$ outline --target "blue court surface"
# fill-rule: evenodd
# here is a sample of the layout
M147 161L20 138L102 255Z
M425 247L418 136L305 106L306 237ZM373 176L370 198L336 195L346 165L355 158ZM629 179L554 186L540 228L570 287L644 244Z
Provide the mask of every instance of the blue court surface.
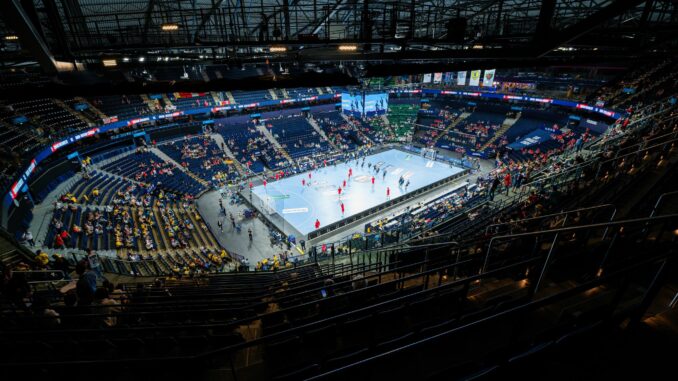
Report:
M300 174L253 188L255 206L271 214L276 213L303 235L315 230L315 220L319 220L322 227L366 210L387 201L387 188L390 188L390 198L396 198L461 172L463 169L444 163L430 160L418 155L392 149L366 157L364 166L360 167L363 160L340 164ZM410 186L398 186L401 176ZM341 203L344 203L345 211L342 216ZM354 174L348 179L349 168ZM342 188L341 196L338 193L338 187ZM375 181L373 186L371 180L374 175ZM374 168L375 164L379 170L378 174ZM342 186L346 179L346 187Z

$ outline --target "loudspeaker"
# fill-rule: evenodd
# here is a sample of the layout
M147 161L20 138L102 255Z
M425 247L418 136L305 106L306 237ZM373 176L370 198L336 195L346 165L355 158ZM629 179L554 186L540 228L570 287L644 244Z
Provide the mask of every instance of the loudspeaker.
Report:
M450 42L459 43L463 43L464 41L467 24L467 18L455 18L450 20L446 22L447 30L447 35L446 40Z

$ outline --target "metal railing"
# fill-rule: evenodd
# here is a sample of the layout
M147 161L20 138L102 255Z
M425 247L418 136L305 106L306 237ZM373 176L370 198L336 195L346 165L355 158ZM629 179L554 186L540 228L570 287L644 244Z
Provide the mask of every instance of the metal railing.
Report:
M527 222L533 221L537 221L561 216L565 216L562 222L562 226L565 226L568 216L572 213L579 213L592 210L601 209L611 208L612 212L610 216L609 221L613 221L617 211L617 209L614 205L610 204L602 204L604 205L599 205L560 212L536 217L526 218L518 220L499 223L493 224L486 226L485 233L489 234L491 230L495 230L495 234L497 233L496 229L501 226L521 225Z
M623 227L628 228L629 225L639 224L646 237L649 232L645 227L654 222L659 222L674 221L678 220L678 214L672 214L656 217L648 217L628 220L614 221L577 226L563 227L559 228L533 232L519 233L492 237L489 242L486 253L481 273L487 272L490 257L494 245L496 241L507 240L513 240L520 238L546 236L553 235L543 267L534 290L538 290L547 268L561 233L585 231L592 231L598 229L603 229L601 240L606 236L609 228L614 227ZM604 258L599 267L599 271L602 271L611 250L612 245L615 243L614 237L610 242Z

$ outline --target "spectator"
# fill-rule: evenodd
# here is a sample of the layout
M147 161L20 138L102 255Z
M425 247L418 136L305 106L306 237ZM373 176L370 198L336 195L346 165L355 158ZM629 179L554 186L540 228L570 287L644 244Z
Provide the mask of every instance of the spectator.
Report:
M52 327L60 325L61 321L59 313L52 309L48 300L44 297L40 296L36 296L33 300L32 308L35 316L36 316L38 325L44 327Z
M57 254L53 254L52 256L53 260L52 268L55 270L62 271L64 274L64 279L68 279L69 280L71 279L70 274L70 268L68 263L61 255Z
M88 305L92 304L97 286L96 281L97 278L95 273L89 269L89 263L85 260L81 260L76 266L76 272L79 278L76 284L76 291L78 298L78 305Z
M26 230L22 237L24 241L30 245L31 246L35 246L35 244L33 236L30 230Z
M105 306L97 309L97 314L105 314L101 321L104 326L108 327L112 327L117 325L117 318L115 315L120 312L119 305L117 301L109 297L109 292L105 287L101 287L96 290L94 297L94 306Z
M496 190L500 183L500 182L497 176L495 176L493 180L489 191L489 195L488 196L490 201L492 201L494 197L495 193Z
M21 310L28 311L28 307L27 303L28 299L31 295L31 290L24 274L19 272L14 272L10 269L5 269L3 280L3 293L16 308Z

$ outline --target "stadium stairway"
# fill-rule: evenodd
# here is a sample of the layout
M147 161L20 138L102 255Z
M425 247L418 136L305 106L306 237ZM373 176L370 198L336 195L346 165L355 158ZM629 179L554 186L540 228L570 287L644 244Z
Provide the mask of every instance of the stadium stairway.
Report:
M257 130L261 132L266 138L285 158L289 163L297 163L281 145L269 130L266 126L264 122L255 126Z
M3 231L0 231L0 267L5 268L12 268L16 265L24 261L31 262L26 260L31 257L28 256L28 249L23 246L18 244L12 236Z
M211 187L206 181L182 166L173 159L159 149L154 147L149 149L152 152L165 162L171 163L192 178L207 188Z
M324 140L331 146L334 151L340 151L338 147L329 139L328 138L324 131L318 124L313 117L307 119L308 122L314 129L322 138Z
M281 93L282 93L283 99L288 99L290 98L289 94L285 88L281 88L283 89L280 89Z
M91 111L93 111L99 118L103 119L107 117L103 112L93 105L83 97L75 97L74 99L79 102L82 103L86 103Z
M217 146L223 149L225 154L232 160L237 170L243 177L248 175L247 171L243 165L239 162L233 153L225 142L222 135L218 133L214 133L209 136L216 142Z
M140 94L140 97L150 110L156 110L159 104L157 100L151 100L148 96L147 94Z
M114 153L109 157L108 155L104 156L94 157L92 162L91 167L92 168L103 171L103 167L113 162L120 160L129 155L134 154L135 150L133 146L129 146ZM120 176L107 172L114 176L120 177Z
M76 118L77 118L89 126L93 125L94 121L90 120L83 115L83 114L76 111L63 102L61 99L53 98L53 102L60 107L67 111Z
M175 107L169 98L166 93L162 93L162 99L166 106L166 107L168 106L171 108Z
M361 132L360 130L351 119L342 112L341 111L340 115L346 122L347 124L351 126L356 133L360 136L361 136L372 145L374 145L374 141L367 135Z
M222 100L218 94L217 92L210 92L210 94L213 100L215 105L221 105ZM203 75L206 75L206 73L202 71Z
M494 136L481 146L481 147L478 151L482 152L488 148L491 145L500 139L520 118L521 114L522 113L518 112L515 118L511 118L507 117L502 124L502 125L496 132Z
M276 93L273 89L268 89L270 95L272 100L277 100L278 98L277 94Z
M432 142L434 146L442 136L447 135L448 131L449 131L454 128L460 123L471 115L471 113L467 112L463 112L462 114L445 128Z
M235 99L230 91L225 91L224 94L225 94L227 98L230 103L231 104L235 104L237 103Z
M59 196L63 194L82 178L81 173L76 173L72 178L60 184L47 195L40 204L35 205L33 212L34 217L30 227L32 233L37 244L42 244L49 231L49 224L51 220L51 216L53 211L53 204L57 201Z
M380 117L381 121L382 119L383 125L387 130L389 135L394 137L396 136L394 131L389 120L387 115L381 115Z

